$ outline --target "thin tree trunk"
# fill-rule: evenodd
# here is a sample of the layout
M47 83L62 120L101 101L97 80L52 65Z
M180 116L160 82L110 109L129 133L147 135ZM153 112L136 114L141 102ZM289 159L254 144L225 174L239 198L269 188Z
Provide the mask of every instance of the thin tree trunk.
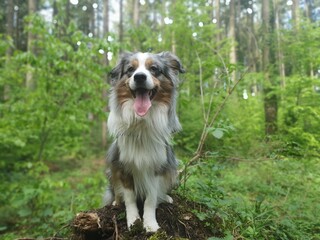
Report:
M120 16L119 23L119 39L120 45L119 49L121 53L122 52L123 36L123 0L120 0L119 7L119 12Z
M262 69L264 73L264 101L265 123L265 132L267 136L272 135L277 131L277 96L273 90L274 86L270 76L270 48L269 43L271 35L270 16L270 0L263 0L262 5L262 30L264 34L263 36L262 63Z
M176 46L175 33L176 32L172 31L171 36L171 50L173 54L176 54ZM172 0L172 6L174 10L176 6L176 0Z
M213 15L212 13L212 18L211 20L215 19L216 22L215 23L217 27L217 29L221 30L220 29L221 26L220 21L220 0L212 0L212 4L213 12L212 10ZM218 43L221 39L221 35L219 31L216 36L216 40Z
M134 29L138 29L139 25L140 13L140 4L139 0L133 0L132 5L133 13L132 11L133 17L133 27ZM139 45L134 43L134 40L132 40L132 44L133 48L134 51L138 51L139 49Z
M305 10L305 14L308 19L312 22L313 21L312 17L312 13L311 15L313 8L312 10L312 5L310 0L305 0L304 2Z
M10 37L10 41L13 41L14 27L13 23L14 15L14 0L8 0L7 7L7 35L9 39ZM11 57L13 54L13 49L11 45L7 48L6 55L6 64L9 64ZM9 85L5 85L3 91L3 100L8 100L9 98L10 91L10 87Z
M232 64L236 64L236 48L235 43L236 45L235 34L235 0L231 0L229 4L230 6L230 11L229 26L228 37L231 41L231 45L230 54L229 59L230 57L230 63ZM236 78L236 73L234 70L231 75L231 81L234 82Z
M281 81L281 87L285 88L285 67L283 58L283 54L281 46L280 26L279 13L279 2L278 0L274 0L275 19L276 34L277 40L277 49L278 65L279 73Z
M7 36L12 39L13 39L14 28L13 24L14 12L14 0L8 0L7 7ZM6 56L10 58L12 56L13 52L13 48L11 46L7 49L6 54Z
M109 0L104 0L103 3L103 34L106 38L109 32ZM106 148L107 144L107 123L106 119L103 119L101 129L102 127L102 147L105 148ZM108 66L109 64L108 55L107 50L104 54L104 58L103 62L104 66ZM107 103L107 90L104 87L102 93L102 98L105 103ZM109 81L108 80L107 77L108 79L107 73L105 76L105 82ZM105 106L105 112L109 111L108 110L107 104Z
M92 36L96 36L96 15L95 17L96 8L95 10L92 6L90 18L91 23L90 24L90 28L89 32L92 33Z
M214 35L212 40L214 45L216 41L218 44L221 40L220 27L220 0L212 0L211 5L212 3L212 15L211 22L212 20L215 25L216 23L216 27L218 30L218 32ZM217 66L216 68L212 70L212 87L215 88L219 85L220 81L219 76L219 72L220 70Z
M250 71L252 72L256 72L257 70L257 63L259 56L257 53L258 51L258 47L255 34L254 19L254 13L250 14L248 14L247 19L248 38L248 41L247 50L249 54L249 63L248 63Z
M293 0L292 9L292 14L294 27L295 31L298 31L299 27L300 16L299 15L299 0Z
M133 8L133 21L134 27L138 27L139 25L140 11L140 7L139 0L132 0L134 1L133 4L134 5Z
M70 23L70 1L66 1L65 4L66 4L65 7L65 14L64 25L62 29L63 29L63 31L62 35L65 36L67 34L67 30Z
M27 89L32 90L34 90L36 85L32 70L32 68L30 64L27 65L28 69L26 75L26 85ZM33 54L35 54L35 48L34 43L35 39L35 35L29 29L28 33L27 50ZM36 13L36 0L28 0L28 14L31 15ZM32 23L30 21L29 25L31 29L32 26Z

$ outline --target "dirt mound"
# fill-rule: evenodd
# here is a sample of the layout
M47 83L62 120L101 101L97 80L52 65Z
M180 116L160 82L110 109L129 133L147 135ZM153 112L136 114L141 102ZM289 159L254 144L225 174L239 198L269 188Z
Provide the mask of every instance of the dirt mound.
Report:
M123 206L107 206L100 209L79 213L75 218L73 222L73 234L72 239L91 240L145 240L150 239L155 240L159 239L163 240L170 239L198 239L196 240L207 239L210 237L223 237L222 229L222 220L217 216L213 216L202 222L196 215L195 212L207 212L206 208L200 204L192 202L178 195L173 196L174 203L170 204L166 203L160 204L157 210L157 220L161 228L162 229L154 233L146 233L140 221L136 222L130 232L126 226L125 207Z

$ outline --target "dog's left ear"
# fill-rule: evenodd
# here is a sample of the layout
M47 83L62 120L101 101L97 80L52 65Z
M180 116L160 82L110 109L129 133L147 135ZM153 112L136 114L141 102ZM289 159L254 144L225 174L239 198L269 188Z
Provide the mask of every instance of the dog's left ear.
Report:
M185 73L185 70L182 65L181 62L178 57L173 54L169 52L163 52L158 55L164 60L165 64L176 72L176 74L181 73Z
M124 66L127 62L129 58L132 54L131 52L125 52L121 54L119 60L117 64L111 71L109 74L109 81L111 85L115 85L116 82L120 79L121 79L124 73Z

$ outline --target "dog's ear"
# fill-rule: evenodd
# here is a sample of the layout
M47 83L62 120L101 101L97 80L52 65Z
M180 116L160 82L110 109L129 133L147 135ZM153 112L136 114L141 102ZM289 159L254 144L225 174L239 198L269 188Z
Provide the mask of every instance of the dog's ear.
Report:
M129 60L129 57L133 54L130 52L125 52L120 55L117 65L113 68L109 74L109 81L111 85L115 85L116 82L120 79L121 79L124 73L124 68L125 64L127 64Z
M181 62L178 57L173 54L169 52L163 52L158 55L164 60L165 64L176 72L176 74L180 73L184 73L185 71L185 70L182 65Z

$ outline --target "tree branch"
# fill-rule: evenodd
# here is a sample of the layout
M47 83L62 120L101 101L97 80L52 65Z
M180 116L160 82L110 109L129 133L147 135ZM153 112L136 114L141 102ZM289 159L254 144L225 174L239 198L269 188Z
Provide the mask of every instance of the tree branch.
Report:
M203 148L205 143L208 136L208 131L207 129L212 127L216 120L219 115L223 109L227 101L234 91L238 84L244 77L248 71L248 68L242 75L235 83L229 91L228 91L226 96L222 102L218 107L209 124L208 125L209 120L209 116L210 110L208 110L208 114L205 120L202 132L197 149L192 158L185 164L184 168L179 175L183 176L183 180L184 186L185 186L187 178L187 173L188 167L189 167L197 162L203 155ZM202 100L203 108L204 110L204 103Z

